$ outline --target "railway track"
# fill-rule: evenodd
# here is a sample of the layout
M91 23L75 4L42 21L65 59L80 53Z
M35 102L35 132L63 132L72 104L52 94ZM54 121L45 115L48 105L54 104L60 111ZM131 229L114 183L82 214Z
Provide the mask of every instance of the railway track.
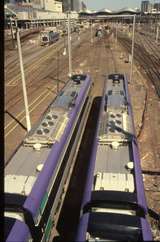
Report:
M57 65L57 61L58 55L56 58L51 61L45 65L45 71L43 74L43 69L39 71L39 67L34 74L31 73L31 80L28 76L26 79L29 83L27 81L27 88L29 100L29 104L31 105L30 111L32 112L32 116L40 116L40 113L36 115L37 111L36 110L37 108L41 110L43 105L43 111L45 108L45 103L53 99L57 92L56 93L53 89L57 83L57 79L59 79L59 91L65 84L68 67L68 56L60 58L59 63L59 68ZM12 95L8 94L9 96L9 102L7 107L6 105L6 111L7 111L5 116L6 120L6 127L5 131L6 135L6 142L8 143L9 140L12 140L12 136L15 134L15 130L20 130L20 125L16 122L16 118L18 115L18 120L22 122L23 126L25 126L24 112L21 108L23 101L23 97L20 93L20 90L15 89L20 86L16 86L18 87L14 87L14 92L10 89ZM79 48L80 52L82 52L88 40L85 40L87 33L86 31L81 37L82 45L81 42L76 43L74 42L73 46L73 50L72 57L75 62L80 62L79 57L76 52L76 49ZM8 115L8 112L16 114L14 120L11 119L11 116ZM23 132L22 140L26 132L27 131ZM19 115L22 111L24 114ZM34 123L35 117L32 122L32 124ZM41 93L44 93L44 95L41 96ZM34 103L33 106L30 104ZM13 151L16 148L14 147ZM76 39L76 35L74 40ZM77 67L73 67L73 69ZM42 96L39 98L37 97Z
M63 48L63 46L60 46L58 49L53 52L51 52L51 49L48 49L46 55L43 57L38 61L35 61L32 65L32 63L27 66L28 67L25 66L26 79L27 85L28 95L30 96L31 93L35 91L34 90L33 88L37 89L38 88L42 85L44 85L44 81L43 80L47 77L45 76L50 76L54 78L54 77L57 73L57 58L61 59L59 58L62 56L58 57L57 54L58 52L62 52ZM9 99L10 100L6 101L6 105L7 109L9 109L19 102L22 97L17 100L16 101L16 97L20 96L21 90L20 91L13 95L9 95ZM65 59L63 56L64 60L65 61L61 61L61 67L60 67L62 70L67 69L68 63L67 61L68 59L67 55ZM12 78L13 83L15 80L17 83L21 81L20 78L20 74L19 74L14 78L14 81ZM73 52L77 46L75 43L73 46ZM77 57L78 59L77 55L73 55L73 56L74 61ZM15 85L12 89L12 92L14 87L15 91L17 88ZM52 58L52 57L54 53L56 57ZM37 86L37 82L38 84L40 86ZM46 65L46 61L48 62ZM43 63L43 67L42 69L42 65ZM19 76L19 80L18 78ZM35 81L36 79L36 83Z
M147 35L148 34L142 35L138 32L136 32L135 39L136 41L137 39L139 43L140 41L142 46L143 45L145 49L146 49L149 54L150 52L150 54L155 56L155 58L160 58L160 49L158 45L155 41L155 38L152 37Z
M53 46L49 46L49 47L46 51L44 56L39 56L33 59L33 62L29 63L28 63L25 65L24 66L25 71L26 79L28 94L33 87L34 85L37 89L36 85L38 81L40 81L44 79L46 75L47 72L46 69L48 70L50 69L49 73L52 77L52 73L55 73L57 69L57 53L62 51L64 47L61 42L61 44L62 45L58 46L58 50L54 49L53 50ZM10 108L9 104L10 102L12 106L14 105L13 100L15 100L17 96L19 96L21 91L17 92L17 87L15 86L12 87L12 93L14 88L16 92L16 93L12 95L7 95L10 97L9 98L6 102L7 109ZM14 78L13 75L14 74L12 71L12 79L13 80L9 81L8 85L12 85L12 83L16 83L17 85L21 80L21 76L19 72ZM60 67L63 69L67 67L67 58L65 58L65 62L61 62L62 66ZM74 43L73 46L73 50L78 46ZM48 62L47 69L45 63ZM15 70L15 74L17 71L18 70ZM85 34L83 37L85 37L86 33ZM75 42L75 38L73 41ZM55 56L55 57L52 56L56 55ZM37 81L36 83L35 80Z
M150 55L146 50L144 47L139 44L135 43L135 52L134 56L137 62L139 62L139 64L144 70L148 79L152 82L154 86L158 96L160 97L160 64L156 57L154 55ZM125 37L119 37L119 40L122 46L126 48L129 53L130 53L131 47L131 40Z
M144 175L144 179L146 196L149 208L155 210L158 215L160 211L158 206L160 191L159 189L160 181L159 171L160 167L160 155L159 151L160 147L159 130L160 119L158 115L160 111L159 107L160 87L160 69L159 52L154 49L152 43L149 43L148 39L146 40L140 36L137 39L135 46L135 58L141 67L148 80L145 82L146 94L145 106L143 114L143 121L142 125L141 130L138 137L141 154L142 168ZM154 239L159 241L160 236L158 223L154 219L150 218L150 222L152 229ZM121 45L130 53L131 43L125 39L123 43L121 38L120 41ZM139 44L137 43L139 40Z
M20 35L21 43L25 42L26 40L31 38L32 37L36 34L40 32L41 29L35 29L33 30L27 30L29 31L20 32ZM5 49L13 50L13 44L11 36L10 37L6 36L5 37ZM8 58L9 54L9 52L7 56ZM15 39L14 42L15 44Z
M85 131L81 144L78 155L73 172L67 193L64 202L58 223L57 228L57 238L54 238L53 242L74 241L76 231L79 218L79 214L82 197L88 166L88 162L90 158L90 153L93 143L94 136L97 123L97 117L99 112L100 106L101 97L104 84L105 76L107 74L115 71L114 61L107 62L109 58L113 57L112 52L110 48L106 48L106 44L108 43L108 39L103 39L97 40L95 37L93 44L89 43L86 47L86 51L91 48L88 56L84 50L83 56L87 59L85 69L89 69L92 74L92 78L94 82L93 93L92 91L93 98L93 102L92 106L87 123ZM67 222L69 217L69 223ZM103 73L105 75L100 75ZM79 50L78 53L80 54Z

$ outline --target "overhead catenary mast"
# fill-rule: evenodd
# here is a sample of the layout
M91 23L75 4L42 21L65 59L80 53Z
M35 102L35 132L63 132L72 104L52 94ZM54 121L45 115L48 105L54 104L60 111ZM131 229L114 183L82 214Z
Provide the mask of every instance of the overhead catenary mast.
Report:
M72 73L72 60L71 45L71 35L70 31L71 33L70 28L70 16L71 8L71 4L70 0L68 0L68 11L67 15L68 19L68 27L67 25L68 29L68 51L69 65L69 77L71 77Z
M25 77L23 64L22 53L20 39L19 30L17 27L17 43L19 56L20 66L22 81L22 85L23 91L24 101L25 107L26 117L27 131L29 132L31 128L30 116L29 114L28 101L26 87Z

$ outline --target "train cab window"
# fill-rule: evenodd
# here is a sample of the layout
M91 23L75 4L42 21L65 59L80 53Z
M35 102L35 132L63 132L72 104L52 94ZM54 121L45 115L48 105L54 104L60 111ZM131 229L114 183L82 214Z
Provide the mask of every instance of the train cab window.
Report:
M80 84L80 81L84 81L86 79L86 75L73 75L71 78L72 80L78 84Z

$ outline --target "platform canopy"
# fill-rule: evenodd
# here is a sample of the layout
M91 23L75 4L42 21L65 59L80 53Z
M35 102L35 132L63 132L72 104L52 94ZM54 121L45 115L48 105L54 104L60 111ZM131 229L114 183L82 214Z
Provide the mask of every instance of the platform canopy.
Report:
M140 11L136 9L129 8L125 7L127 8L123 8L117 11L114 11L113 14L122 14L126 13L131 14L136 14L140 12Z
M111 12L112 14L112 11L106 8L104 8L96 12L98 13L102 12L110 14Z

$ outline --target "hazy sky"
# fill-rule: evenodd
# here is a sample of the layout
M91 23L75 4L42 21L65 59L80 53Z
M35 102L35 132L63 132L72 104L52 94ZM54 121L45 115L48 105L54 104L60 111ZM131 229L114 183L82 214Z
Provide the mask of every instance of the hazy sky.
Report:
M103 8L106 8L112 10L118 10L125 7L135 8L136 7L140 8L141 4L141 0L82 0L87 4L87 8L91 10L99 10ZM159 0L155 1L156 2L159 2ZM154 1L152 1L150 2L154 2Z

